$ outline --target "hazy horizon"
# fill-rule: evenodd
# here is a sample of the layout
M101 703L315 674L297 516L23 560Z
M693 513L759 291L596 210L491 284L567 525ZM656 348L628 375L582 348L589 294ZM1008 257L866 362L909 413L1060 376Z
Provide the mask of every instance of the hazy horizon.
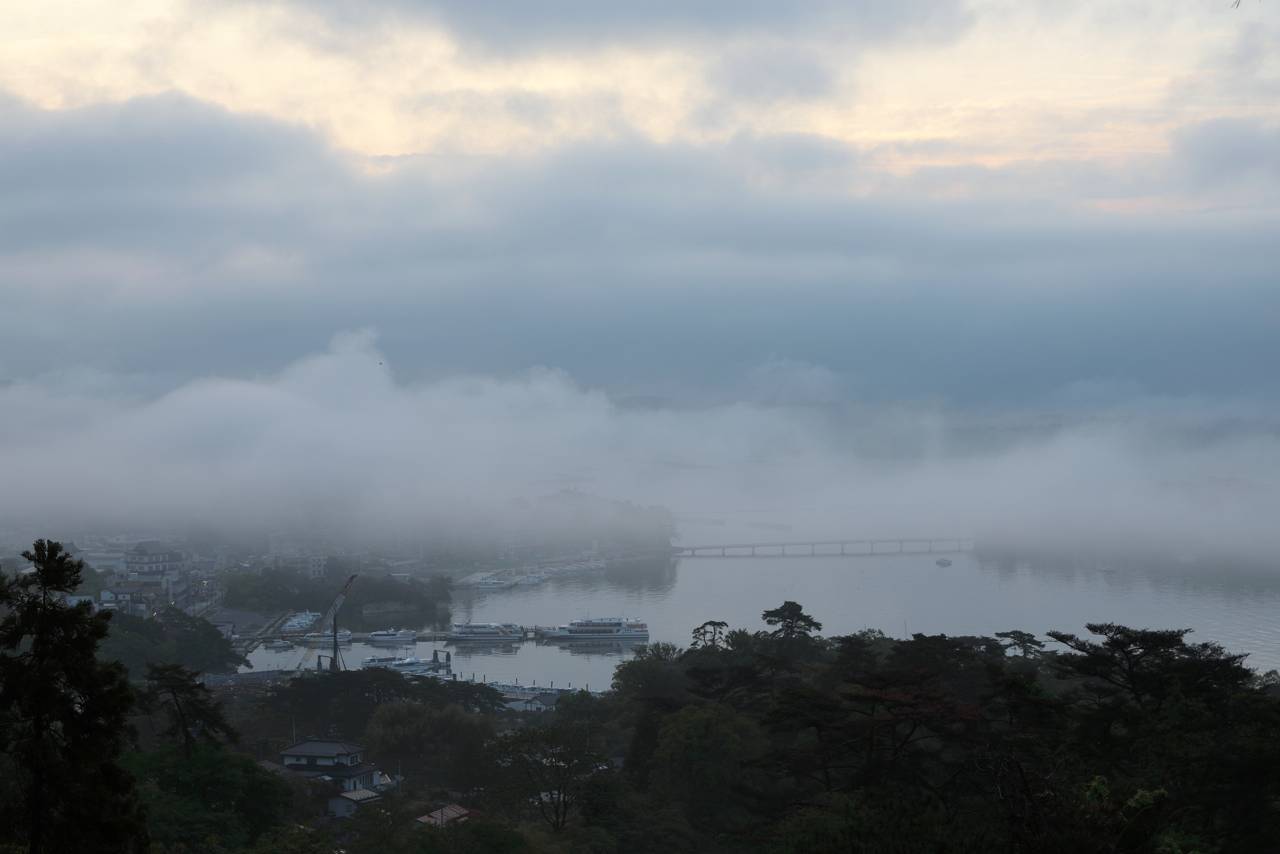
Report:
M0 518L49 529L322 526L350 532L465 530L497 518L511 502L568 486L691 515L756 507L800 536L955 535L1046 544L1078 541L1268 559L1280 546L1273 519L1280 508L1280 241L1280 26L1269 3L903 3L552 5L385 2L135 2L0 10L10 46L0 62Z

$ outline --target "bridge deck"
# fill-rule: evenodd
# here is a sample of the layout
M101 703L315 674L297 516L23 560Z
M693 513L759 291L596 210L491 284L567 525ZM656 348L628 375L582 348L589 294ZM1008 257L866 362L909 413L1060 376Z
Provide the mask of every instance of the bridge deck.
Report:
M862 556L900 554L938 554L968 552L974 549L974 540L963 538L927 538L863 539L741 543L685 546L676 547L677 557L759 557Z

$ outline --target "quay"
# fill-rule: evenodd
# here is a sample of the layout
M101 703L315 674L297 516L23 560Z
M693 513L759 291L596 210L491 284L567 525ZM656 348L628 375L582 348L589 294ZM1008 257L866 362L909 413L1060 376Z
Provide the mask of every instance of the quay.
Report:
M246 655L265 641L284 640L293 642L296 647L314 647L323 652L331 640L309 644L302 640L306 632L282 633L277 629L271 628L247 638L239 638L233 644ZM446 642L449 637L449 631L420 631L415 634L413 643L422 642ZM535 638L535 627L523 627L520 636L502 640L512 643L524 642ZM370 633L365 632L352 632L350 639L350 643L369 643ZM386 643L378 643L372 645L390 649L403 648L413 644L407 642L394 644ZM277 619L275 625L283 620ZM348 645L344 640L343 645ZM461 642L465 645L469 642Z

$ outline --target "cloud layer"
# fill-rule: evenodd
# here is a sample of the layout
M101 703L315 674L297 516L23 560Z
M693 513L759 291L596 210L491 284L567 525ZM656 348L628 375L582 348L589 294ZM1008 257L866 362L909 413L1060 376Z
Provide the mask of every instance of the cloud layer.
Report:
M66 530L200 527L244 532L288 526L324 530L334 537L378 535L491 537L511 523L512 502L571 488L670 507L687 520L717 518L729 524L714 535L742 537L751 521L788 526L793 537L980 536L989 544L1117 546L1160 554L1263 556L1280 546L1272 521L1280 499L1280 441L1274 417L1241 425L1212 410L1177 407L1111 410L1103 419L1035 424L1021 415L967 422L953 413L920 408L741 403L682 409L627 406L547 369L505 379L462 377L432 382L400 383L369 332L340 334L328 349L256 380L207 379L186 384L158 398L130 399L115 393L88 394L69 383L15 384L0 391L0 408L21 417L6 420L0 440L0 518ZM684 539L706 537L695 521L685 524ZM799 373L797 366L773 366L765 374Z
M1123 540L1176 538L1186 549L1272 542L1264 519L1276 508L1272 418L1280 399L1280 245L1279 30L1257 9L1211 11L1192 3L832 3L468 4L447 2L150 4L130 1L0 12L9 47L0 61L0 286L0 481L11 485L3 512L119 524L206 517L235 525L307 517L352 525L481 524L507 499L571 483L690 511L749 506L793 516L817 534L904 533L903 526L1001 533L1091 532Z
M1147 394L1275 398L1277 290L1276 125L1257 120L1218 121L1180 129L1167 156L1116 167L1063 163L990 169L922 169L900 177L876 168L876 153L813 136L739 137L722 144L658 146L636 138L513 159L434 157L383 162L353 160L303 129L170 96L52 113L12 101L0 108L7 132L0 140L0 265L6 310L0 316L0 379L14 381L85 368L133 377L156 391L207 374L243 376L280 367L345 328L376 326L386 351L409 380L461 372L507 374L541 364L565 370L589 386L686 402L732 399L745 374L771 362L806 363L831 372L844 392L862 398L1037 404L1078 383L1126 384Z

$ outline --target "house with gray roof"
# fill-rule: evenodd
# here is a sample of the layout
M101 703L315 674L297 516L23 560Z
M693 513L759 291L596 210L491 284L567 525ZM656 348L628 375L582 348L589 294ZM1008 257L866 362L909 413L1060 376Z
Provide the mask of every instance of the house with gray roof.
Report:
M337 784L343 793L372 788L379 775L375 766L363 761L363 747L346 742L321 740L305 740L281 751L279 764L289 771L309 779L330 780Z

